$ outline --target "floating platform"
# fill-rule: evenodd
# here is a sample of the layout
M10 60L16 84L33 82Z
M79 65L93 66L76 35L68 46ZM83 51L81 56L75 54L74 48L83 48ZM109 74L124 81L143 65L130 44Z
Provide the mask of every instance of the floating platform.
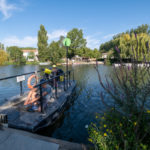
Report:
M28 92L27 92L22 96L16 96L12 98L5 103L1 106L0 107L0 113L3 114L7 114L8 118L8 127L25 130L33 132L35 132L41 129L50 125L54 124L57 119L61 116L65 109L67 105L71 100L73 96L74 92L75 94L76 81L70 81L70 84L67 90L65 91L64 92L63 84L60 84L58 88L58 95L56 99L54 95L55 95L54 90L53 91L52 97L49 101L46 108L45 113L37 112L29 112L25 110L23 106L24 102L25 101L28 94Z

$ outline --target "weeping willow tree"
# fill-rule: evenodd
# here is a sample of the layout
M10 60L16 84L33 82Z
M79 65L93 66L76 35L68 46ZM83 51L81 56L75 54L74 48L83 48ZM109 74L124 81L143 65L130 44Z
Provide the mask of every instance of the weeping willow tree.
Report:
M118 46L120 50L120 54L121 58L131 58L135 52L136 49L136 54L138 57L137 56L138 61L142 61L144 58L145 56L147 61L149 61L150 59L150 54L148 48L148 44L150 41L150 36L148 34L144 33L136 34L136 37L134 33L130 34L132 35L127 34L123 34L119 39L119 46Z
M109 53L111 51L113 52L113 56L119 60L118 54L115 49L116 45L120 50L120 56L124 59L131 59L131 55L133 50L135 50L138 46L137 56L138 54L138 61L142 61L144 57L148 58L148 60L150 60L149 55L148 49L147 47L150 40L150 32L149 25L145 24L145 25L138 26L136 29L132 29L129 31L128 31L121 33L118 34L113 37L112 40L111 40L100 45L100 51ZM134 36L135 34L136 32L136 37Z

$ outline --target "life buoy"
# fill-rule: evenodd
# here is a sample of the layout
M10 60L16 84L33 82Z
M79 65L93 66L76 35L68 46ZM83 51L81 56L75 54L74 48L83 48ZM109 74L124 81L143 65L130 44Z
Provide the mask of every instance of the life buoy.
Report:
M36 88L34 88L30 90L27 97L26 102L25 100L24 105L28 105L32 104L38 100L39 100L40 97L37 95L37 90L39 89Z
M27 81L28 88L32 89L37 83L38 79L38 77L34 74L32 75L28 78L28 83ZM31 85L31 81L34 77L36 81L33 85Z

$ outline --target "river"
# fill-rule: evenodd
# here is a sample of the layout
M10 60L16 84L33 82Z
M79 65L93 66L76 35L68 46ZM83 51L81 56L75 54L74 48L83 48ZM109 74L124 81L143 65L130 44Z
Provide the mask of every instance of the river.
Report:
M99 94L102 89L98 81L96 70L95 70L93 65L78 65L76 66L70 67L70 69L74 69L75 73L75 79L77 82L77 86L76 95L72 104L71 105L65 112L61 118L53 128L47 128L40 132L38 133L45 136L49 136L54 137L60 139L76 142L83 143L87 143L88 141L88 132L86 126L90 124L91 122L95 122L96 118L95 120L96 113L101 113L104 108L103 104L101 102ZM4 102L4 100L5 100L20 93L19 83L16 82L16 78L12 79L9 79L4 81L0 81L0 103ZM23 73L30 72L35 70L39 70L43 68L42 66L34 65L16 66L11 65L7 66L1 66L0 69L0 78ZM102 79L104 80L105 76L106 75L110 74L112 70L112 66L99 65L99 69L102 75ZM27 87L26 80L23 85L23 90L26 91Z

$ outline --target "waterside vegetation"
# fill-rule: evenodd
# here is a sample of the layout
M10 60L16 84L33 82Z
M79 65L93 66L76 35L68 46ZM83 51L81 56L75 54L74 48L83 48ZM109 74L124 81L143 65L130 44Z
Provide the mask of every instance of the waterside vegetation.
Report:
M117 68L114 67L113 73L109 76L107 76L105 82L101 76L101 72L98 67L98 65L95 66L98 76L100 85L103 87L103 91L100 91L101 100L105 108L104 113L96 115L97 123L92 123L89 129L89 141L94 144L96 150L132 150L130 149L137 150L150 150L150 125L149 127L150 121L150 83L149 76L150 74L149 57L146 57L145 50L143 50L139 54L139 45L140 47L138 35L136 33L134 36L136 43L131 50L130 55L132 66L128 67L124 66L122 60L123 56L120 49L116 46L116 52L119 58L121 66ZM139 60L143 62L144 66L139 68L138 64ZM149 43L147 46L147 53L149 50ZM105 97L106 93L110 97ZM128 38L132 38L133 34ZM108 99L112 99L111 103Z
M138 51L139 61L140 63L143 59L143 53L147 60L150 60L150 56L149 51L147 51L149 40L150 42L150 30L149 25L145 24L145 25L138 26L136 29L132 29L122 33L116 34L118 35L113 36L112 40L111 40L100 45L99 50L95 48L96 49L90 49L87 45L87 41L85 37L84 39L84 35L82 29L73 28L73 29L68 32L66 37L70 38L71 40L71 44L69 48L69 52L68 56L70 59L77 55L80 57L85 58L96 58L94 59L105 61L105 64L112 64L115 60L115 62L119 60L119 58L118 54L114 48L118 47L120 51L120 56L122 57L122 61L126 61L131 62L132 54L133 49L137 46L136 40L138 40ZM38 41L37 45L38 49L38 60L41 62L45 62L49 61L53 64L61 63L62 59L66 57L66 49L62 44L65 37L61 35L58 41L53 41L50 43L48 43L48 37L47 32L44 26L42 24L38 32ZM27 62L27 58L26 60L23 55L22 50L29 49L31 50L36 49L31 47L21 48L16 46L12 46L8 47L4 51L4 44L0 44L0 49L2 54L3 51L3 55L1 55L0 65L9 64L38 64L37 59L33 62ZM29 58L34 59L35 55L31 52L28 57ZM107 55L107 57L103 59L103 54ZM134 36L135 32L137 37Z

